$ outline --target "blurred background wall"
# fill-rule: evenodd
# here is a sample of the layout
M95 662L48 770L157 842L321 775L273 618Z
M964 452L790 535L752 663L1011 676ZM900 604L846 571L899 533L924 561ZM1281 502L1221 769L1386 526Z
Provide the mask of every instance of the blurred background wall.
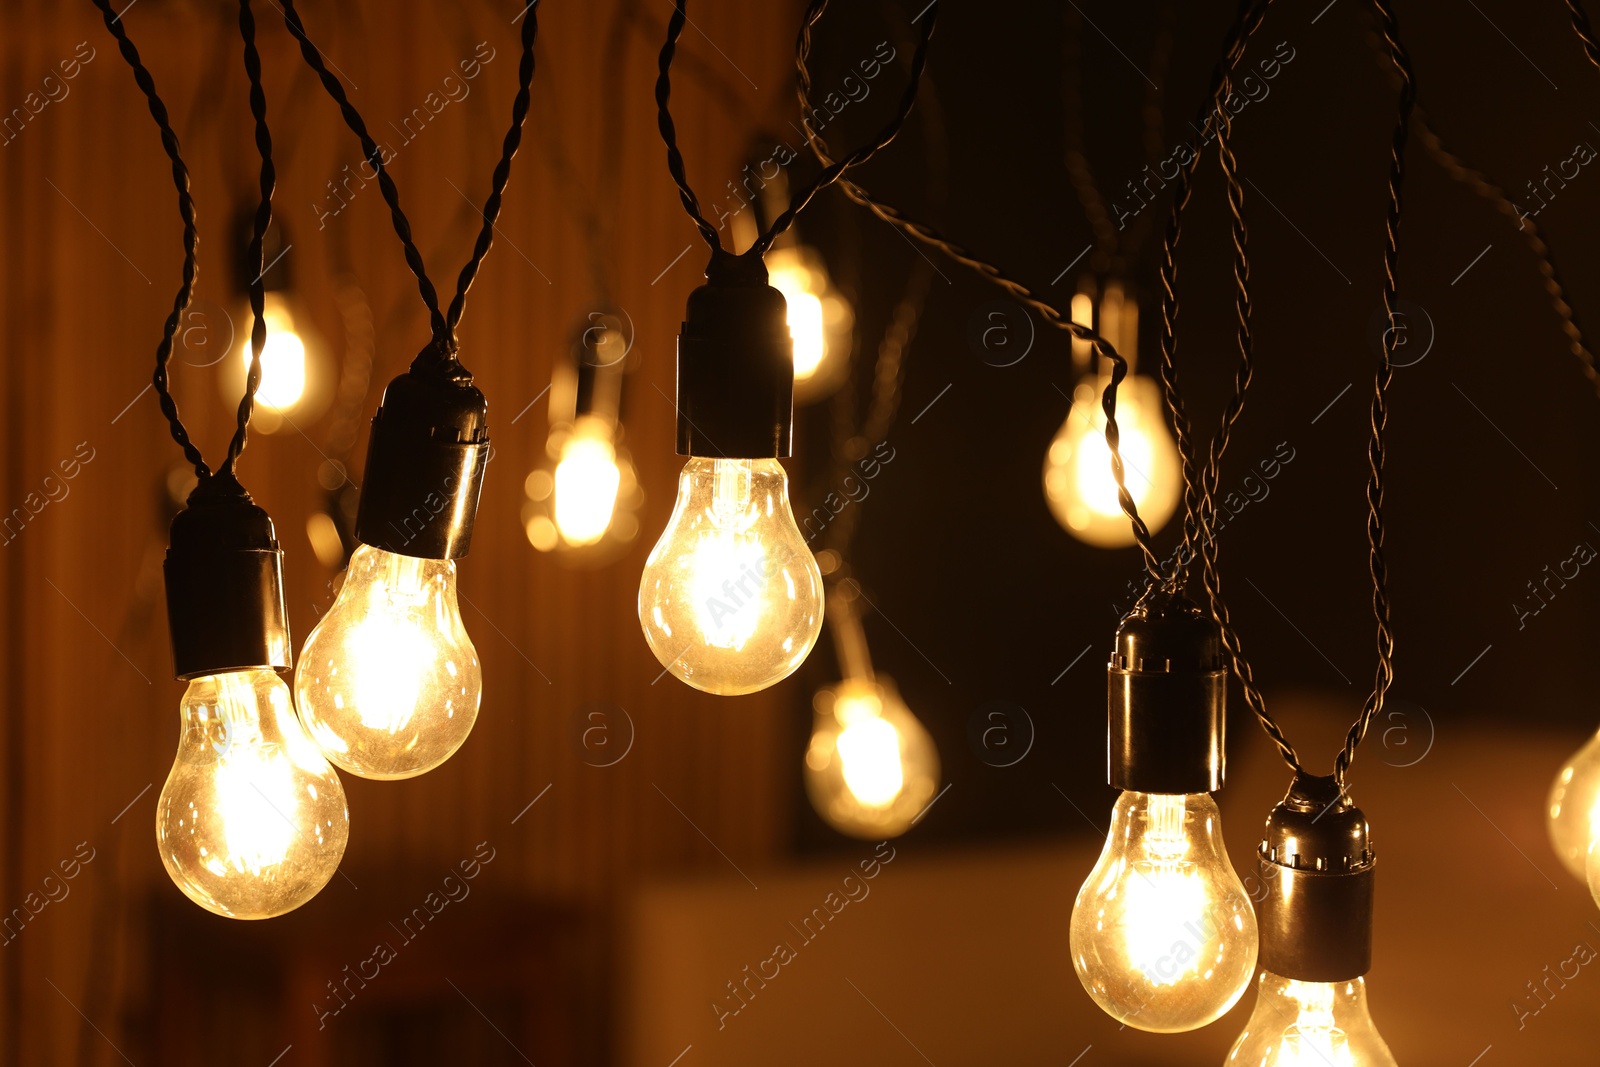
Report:
M51 98L0 146L0 338L4 373L0 508L30 515L0 546L0 890L10 913L68 861L78 873L0 949L0 1055L13 1064L365 1063L1219 1063L1254 995L1220 1024L1180 1039L1116 1030L1078 988L1066 956L1066 919L1107 817L1101 665L1138 561L1071 541L1044 507L1038 469L1073 387L1063 344L1035 320L1026 358L1003 368L970 340L998 295L942 261L908 366L894 458L864 502L853 568L877 609L865 621L874 656L936 738L950 789L897 850L872 899L724 1028L712 1003L843 868L874 852L827 829L805 803L800 774L813 690L838 678L827 637L797 676L757 697L709 698L661 676L634 619L637 575L674 494L672 338L704 256L664 170L650 94L668 3L544 3L532 110L492 254L467 306L462 353L491 400L495 449L472 553L461 567L464 617L485 666L484 709L469 743L440 771L400 785L346 779L353 831L342 874L310 905L270 924L235 924L195 910L167 881L151 841L152 812L178 738L159 570L178 456L146 384L182 259L174 196L153 123L91 5L18 0L0 9L0 108ZM1392 395L1389 521L1399 683L1354 772L1383 866L1372 1012L1404 1064L1584 1063L1600 986L1587 972L1537 1001L1528 984L1600 936L1593 902L1550 856L1541 819L1548 778L1597 723L1591 666L1600 580L1585 573L1527 617L1528 586L1582 542L1600 545L1595 397L1567 349L1515 229L1413 147L1402 242L1401 290L1423 311ZM1237 122L1252 238L1259 379L1222 475L1225 487L1285 447L1295 458L1227 528L1221 557L1235 616L1270 700L1314 767L1326 768L1373 670L1361 493L1393 95L1360 4L1279 0L1249 56L1293 55ZM1197 109L1232 6L1086 3L1075 31L1070 6L945 4L930 64L950 151L944 207L929 186L937 146L917 123L861 175L865 184L1065 302L1089 232L1063 168L1068 40L1080 40L1085 151L1108 198L1141 173L1147 97L1174 144ZM376 392L425 341L425 320L376 187L332 197L361 153L266 4L258 12L288 257L335 364L359 346L370 313L373 365L352 438L336 413L251 437L243 478L278 523L297 642L331 601L334 571L318 561L306 533L330 459L358 470ZM302 13L373 127L401 146L392 168L436 284L449 285L470 248L515 84L516 4L306 4ZM1558 5L1415 3L1398 11L1439 130L1514 193L1599 135L1600 75L1585 64ZM242 333L231 226L257 175L232 4L143 0L125 16L175 118L200 208L201 280L172 375L183 415L209 455L221 451L232 421L215 355ZM522 527L523 477L543 459L551 366L600 299L595 247L607 258L636 337L623 414L644 497L637 538L609 565L579 571L532 549ZM755 142L800 146L790 60L800 4L697 4L675 73L674 114L701 199L723 199ZM1220 177L1208 162L1183 234L1183 384L1197 418L1214 419L1232 374L1232 295ZM856 306L859 385L917 251L831 193L801 223ZM1224 817L1238 870L1287 777L1246 718L1233 718ZM1584 171L1540 211L1581 315L1600 291L1595 176ZM816 84L826 88L886 39L908 56L907 9L845 4L818 28ZM339 983L461 860L492 853L471 892L358 993ZM796 511L836 490L826 448L834 413L823 404L797 415ZM897 68L828 134L835 148L858 143L882 120L904 74ZM413 135L398 126L464 59L489 55L475 79ZM1146 289L1145 360L1150 362L1161 201L1134 275ZM1005 767L977 728L998 708L1026 755ZM1159 94L1145 74L1164 19L1176 44Z

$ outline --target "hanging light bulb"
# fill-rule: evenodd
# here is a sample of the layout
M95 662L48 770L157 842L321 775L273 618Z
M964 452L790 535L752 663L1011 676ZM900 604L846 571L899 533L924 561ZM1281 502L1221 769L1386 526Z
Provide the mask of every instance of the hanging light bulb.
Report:
M1597 733L1564 765L1551 785L1547 800L1547 828L1556 855L1567 869L1580 878L1586 877L1586 860L1598 835L1596 831L1600 826L1600 733Z
M1071 535L1088 544L1108 549L1135 544L1132 528L1121 507L1107 443L1102 397L1111 375L1091 370L1075 386L1070 413L1049 446L1043 472L1046 499L1055 518ZM1126 486L1147 526L1156 532L1171 518L1182 495L1181 463L1165 421L1163 405L1157 382L1133 372L1137 350L1137 305L1116 283L1109 283L1100 301L1098 331L1129 362L1129 374L1118 386L1116 412ZM1095 309L1093 297L1080 291L1072 300L1073 321L1089 322ZM1090 343L1073 338L1074 363L1087 366L1094 362Z
M931 737L896 692L892 680L873 673L849 583L844 583L831 599L828 611L844 678L836 687L821 689L814 698L815 724L805 760L806 788L814 809L836 830L862 839L879 840L904 834L932 800L939 782L939 758Z
M1285 799L1272 811L1258 858L1265 891L1261 915L1261 965L1257 1005L1225 1063L1238 1067L1396 1067L1396 1061L1370 1019L1363 976L1370 969L1374 866L1366 819L1334 778L1299 773Z
M1164 1033L1192 1030L1214 1021L1234 1005L1248 984L1256 963L1257 925L1249 898L1226 856L1217 806L1208 793L1222 787L1225 678L1217 626L1186 600L1156 593L1123 620L1109 672L1110 782L1124 791L1115 806L1105 849L1077 895L1071 918L1070 943L1074 967L1085 989L1104 1011L1128 1026Z
M298 322L291 303L283 293L273 292L265 294L263 316L267 325L267 339L261 358L261 375L255 398L258 405L276 412L292 411L305 395L307 370L307 345L301 334L306 328ZM251 359L250 339L247 335L240 346L238 364L247 372Z
M848 368L852 338L853 314L848 301L834 290L820 256L808 247L791 244L771 250L766 257L771 285L783 293L787 306L786 319L794 344L794 374L796 398L804 402L825 396L837 387Z
M642 573L638 611L646 640L659 662L682 681L705 691L726 696L754 692L785 678L805 660L820 633L823 614L821 573L794 519L788 496L787 477L777 457L789 454L793 388L791 350L781 293L768 286L760 258L719 254L708 270L709 282L692 293L678 348L678 453L689 457L681 473L675 508Z
M307 638L296 680L296 699L310 735L334 764L362 777L390 780L413 777L439 766L462 745L476 721L481 695L481 669L457 605L455 560L468 551L488 450L485 403L470 376L455 359L437 360L429 353L389 384L374 420L356 524L358 542L337 599Z
M609 426L603 418L587 416L578 421L564 443L554 477L554 508L556 525L566 543L580 546L594 543L604 535L611 521L621 480Z
M336 872L348 839L348 816L341 782L295 718L288 687L275 671L289 667L289 646L281 586L281 556L270 519L228 475L218 474L174 520L165 570L176 677L190 682L180 708L183 732L175 762L158 801L156 831L162 862L175 884L196 903L218 915L246 919L268 918L294 909L313 897Z

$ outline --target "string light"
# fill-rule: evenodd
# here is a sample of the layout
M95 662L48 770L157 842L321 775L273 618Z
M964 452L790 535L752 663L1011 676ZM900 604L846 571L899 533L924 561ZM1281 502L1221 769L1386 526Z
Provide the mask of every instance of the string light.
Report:
M355 529L358 543L335 601L306 639L296 680L296 699L310 735L337 766L363 777L390 780L414 777L442 764L464 743L476 721L481 699L482 669L457 605L456 560L468 553L489 452L487 402L457 355L456 333L468 292L493 241L494 228L529 104L537 24L537 8L529 8L522 26L518 90L477 240L447 312L442 312L382 156L360 116L310 40L292 1L284 0L284 21L371 162L431 320L433 336L405 373L389 382L373 421Z

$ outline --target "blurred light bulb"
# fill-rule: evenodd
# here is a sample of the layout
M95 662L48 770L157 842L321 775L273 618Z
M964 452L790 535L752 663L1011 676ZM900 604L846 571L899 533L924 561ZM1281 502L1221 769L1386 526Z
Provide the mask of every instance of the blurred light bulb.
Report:
M821 573L795 522L788 498L786 473L776 459L718 459L690 457L682 470L674 512L643 568L639 594L639 616L647 642L662 665L690 686L722 696L756 692L788 676L806 659L820 632L823 614Z
M876 840L904 833L932 800L939 781L939 761L934 742L885 677L872 680L849 679L834 688L817 692L815 726L806 757L806 785L812 804L820 816L838 831L860 838Z
M1369 1016L1363 978L1333 983L1300 982L1263 971L1259 980L1257 1005L1225 1063L1234 1067L1396 1067L1396 1061Z
M592 545L604 536L611 522L621 480L609 422L601 417L587 415L579 418L564 442L554 476L554 520L563 539L571 546Z
M243 670L196 678L190 683L180 705L183 731L177 756L157 804L157 839L163 863L174 883L197 904L216 914L241 919L269 918L293 910L312 898L333 876L344 853L348 836L348 812L340 779L294 717L288 685L272 670Z
M305 394L307 369L307 347L296 328L296 321L288 299L280 293L268 292L265 298L263 316L267 329L267 336L261 359L261 375L255 398L257 403L275 411L292 410ZM245 329L240 355L246 374L252 359L250 329Z
M1213 1022L1235 1004L1248 984L1257 958L1257 922L1248 897L1226 856L1217 806L1209 794L1173 795L1125 791L1115 804L1108 839L1097 863L1077 895L1071 918L1070 945L1077 976L1096 1003L1121 1023L1152 1032L1185 1032Z
M833 291L819 258L808 249L797 245L770 250L765 258L768 271L768 284L782 292L787 305L787 321L793 341L794 373L799 398L803 400L820 394L836 383L848 353L853 315L847 302Z
M1092 373L1078 383L1069 415L1050 445L1043 472L1046 497L1054 517L1069 533L1088 544L1107 549L1135 544L1131 525L1122 511L1105 436L1105 420L1101 398L1106 380ZM1170 519L1179 502L1182 489L1180 462L1175 445L1164 420L1162 403L1156 383L1144 376L1130 375L1118 387L1116 412L1126 484L1142 518L1153 533Z
M1565 867L1580 879L1585 877L1586 858L1590 852L1600 827L1600 733L1596 733L1561 769L1551 786L1547 802L1547 827L1554 850Z
M354 552L337 599L307 638L296 677L296 698L309 735L335 765L362 777L378 779L409 778L439 766L461 746L475 724L481 697L481 668L457 607L455 562L399 555L364 544Z

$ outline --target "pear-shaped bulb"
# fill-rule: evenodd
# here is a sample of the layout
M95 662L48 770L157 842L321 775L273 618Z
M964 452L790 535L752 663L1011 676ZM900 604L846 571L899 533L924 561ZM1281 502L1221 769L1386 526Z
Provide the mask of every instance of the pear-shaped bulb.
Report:
M850 679L818 692L814 701L815 724L805 761L805 783L813 806L820 816L839 832L863 839L879 840L903 834L934 797L939 783L939 758L931 737L896 692L890 679L879 675L871 680Z
M1333 983L1302 982L1263 971L1259 977L1257 1005L1225 1062L1228 1067L1397 1067L1396 1061L1370 1018L1363 978Z
M1154 794L1126 791L1117 799L1105 848L1076 898L1071 919L1070 943L1074 967L1083 986L1102 1009L1121 1022L1143 1030L1166 1033L1196 1029L1217 1019L1239 999L1251 979L1257 956L1257 923L1251 903L1226 854L1216 802L1207 794Z
M440 765L462 745L477 720L483 677L475 649L464 627L457 602L455 562L398 555L365 544L355 551L336 601L311 632L302 651L296 679L296 698L309 735L335 765L361 777L389 780L414 777Z
M1586 860L1600 828L1600 733L1597 733L1564 765L1551 785L1547 800L1547 829L1556 854L1564 866L1580 879L1585 877Z
M269 918L293 910L314 896L335 874L348 840L348 815L343 788L335 771L305 734L294 714L289 688L273 670L245 670L192 679L180 705L182 733L178 753L157 805L157 840L163 864L175 884L194 902L218 915L243 919Z
M676 677L698 689L723 696L759 691L785 678L803 662L819 636L824 615L821 573L796 523L789 503L786 474L776 459L718 459L691 457L682 469L674 512L645 564L639 591L639 616L646 640L659 662Z

